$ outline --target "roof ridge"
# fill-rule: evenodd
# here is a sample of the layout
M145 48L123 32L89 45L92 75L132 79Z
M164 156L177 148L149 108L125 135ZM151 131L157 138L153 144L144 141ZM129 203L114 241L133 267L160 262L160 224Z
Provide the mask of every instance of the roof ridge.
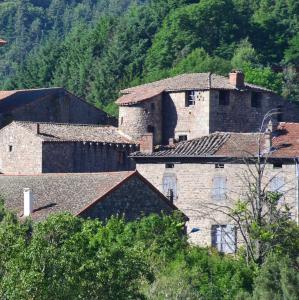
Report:
M103 128L107 127L115 129L117 129L118 128L112 125L91 124L71 123L47 122L42 122L24 121L19 121L15 120L11 122L13 123L22 124L38 124L47 125L64 126L70 126L87 127L98 127Z

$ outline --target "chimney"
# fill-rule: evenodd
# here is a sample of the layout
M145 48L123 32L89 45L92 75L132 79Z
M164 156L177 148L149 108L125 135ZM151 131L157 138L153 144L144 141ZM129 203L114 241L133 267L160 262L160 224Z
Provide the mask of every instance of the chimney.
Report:
M173 147L175 144L175 139L173 138L169 138L169 144L168 142L169 146Z
M140 142L140 152L147 153L152 153L153 151L153 133L145 133L141 138L139 144Z
M244 86L244 75L242 71L238 70L232 70L229 74L229 83L235 87L238 88L243 88Z
M36 127L37 131L37 134L40 134L40 124L38 122L36 125L37 129Z
M271 152L272 144L272 132L271 127L268 126L265 132L264 137L264 143L265 151L269 152L270 150ZM272 125L272 122L271 123Z
M30 188L24 188L24 217L27 217L31 215L33 211L33 196L31 191Z

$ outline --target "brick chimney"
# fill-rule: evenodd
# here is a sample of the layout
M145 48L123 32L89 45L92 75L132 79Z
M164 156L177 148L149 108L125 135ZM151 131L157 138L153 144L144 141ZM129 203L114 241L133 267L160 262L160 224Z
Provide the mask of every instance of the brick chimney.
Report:
M33 210L33 196L31 191L30 188L24 188L24 192L23 190L24 196L24 217L28 217L32 214Z
M140 144L140 152L147 153L152 153L153 151L153 133L145 133L141 138L139 142Z
M244 75L242 71L238 70L232 70L229 74L229 83L235 87L238 88L243 88L244 86Z

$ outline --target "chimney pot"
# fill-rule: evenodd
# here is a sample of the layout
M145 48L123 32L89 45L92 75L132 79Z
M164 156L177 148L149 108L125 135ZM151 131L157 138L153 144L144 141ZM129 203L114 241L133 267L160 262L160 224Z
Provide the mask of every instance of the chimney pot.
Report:
M27 217L31 215L33 211L33 197L32 192L30 188L24 188L24 213L24 217Z
M229 83L235 87L238 88L243 88L244 86L244 75L242 71L238 70L234 70L229 73Z
M154 148L153 141L153 133L147 133L143 135L140 140L140 152L147 153L152 153L153 151L153 146Z

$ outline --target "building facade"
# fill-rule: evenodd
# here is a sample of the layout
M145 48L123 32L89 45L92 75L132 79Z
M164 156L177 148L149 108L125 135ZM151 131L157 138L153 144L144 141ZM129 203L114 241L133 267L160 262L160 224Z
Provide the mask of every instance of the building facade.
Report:
M128 156L139 148L137 144L123 136L114 126L103 126L71 124L43 123L25 122L13 122L0 130L0 172L7 174L24 174L96 172L135 170L135 162Z
M267 160L265 173L263 177L263 185L268 191L277 192L282 194L280 201L282 204L287 203L291 208L291 217L298 222L298 177L296 156L299 156L299 146L298 141L299 123L280 123L278 129L273 131L270 144L264 134L258 143L260 134L218 133L192 140L178 143L170 147L163 147L147 153L138 152L133 155L139 172L144 176L158 189L172 200L174 204L189 217L188 229L189 233L194 228L200 229L190 235L191 241L202 246L214 246L223 252L231 253L235 252L239 244L242 244L242 239L238 236L234 222L225 213L225 208L232 208L238 199L242 199L248 192L248 181L254 180L253 175L256 171L256 161L251 159L258 153L258 144L261 143L262 153L266 156L271 153Z
M62 123L91 124L112 125L116 125L116 120L108 115L103 111L99 109L79 98L62 88L50 88L46 89L24 90L0 91L0 128L8 124L13 121L51 122Z
M276 122L284 121L295 122L299 121L299 106L288 102L268 89L253 85L245 82L243 73L237 71L229 74L229 78L209 73L185 74L155 82L127 89L122 91L123 95L116 102L119 106L119 129L137 140L147 133L153 133L155 145L168 144L171 138L179 141L191 139L210 134L217 131L228 132L257 132L265 114L272 109L277 109Z

